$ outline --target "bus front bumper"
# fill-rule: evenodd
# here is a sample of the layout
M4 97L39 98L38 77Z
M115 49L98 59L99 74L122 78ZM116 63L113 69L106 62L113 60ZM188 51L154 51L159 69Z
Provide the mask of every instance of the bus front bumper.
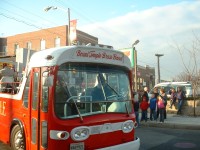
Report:
M118 145L108 147L99 149L96 150L139 150L140 144L140 140L141 139L137 138L135 140L130 142Z

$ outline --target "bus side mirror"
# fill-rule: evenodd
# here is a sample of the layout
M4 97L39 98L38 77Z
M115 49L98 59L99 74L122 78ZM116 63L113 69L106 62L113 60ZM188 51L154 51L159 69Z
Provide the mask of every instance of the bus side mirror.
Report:
M44 86L48 87L53 86L53 82L54 76L52 75L48 76L48 72L43 72L43 78L42 76L43 80L43 86Z

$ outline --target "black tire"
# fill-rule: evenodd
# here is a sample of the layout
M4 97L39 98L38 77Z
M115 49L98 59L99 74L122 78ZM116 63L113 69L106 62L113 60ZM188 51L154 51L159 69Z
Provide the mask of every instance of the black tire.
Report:
M15 125L12 129L11 134L11 140L10 138L11 148L13 150L25 150L25 138L23 134L22 133L21 129L19 125Z

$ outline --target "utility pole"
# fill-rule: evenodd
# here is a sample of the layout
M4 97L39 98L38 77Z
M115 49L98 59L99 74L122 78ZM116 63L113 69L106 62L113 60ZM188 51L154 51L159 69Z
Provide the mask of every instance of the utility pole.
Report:
M137 92L137 88L138 90L137 85L137 51L135 47L135 45L136 45L141 41L137 40L132 44L134 59L133 57L134 61L134 69L135 79L134 77L135 85L134 86L135 92Z
M70 46L71 45L70 32L70 25L71 27L70 20L70 8L68 8L68 34L67 32L68 38L68 45Z
M156 57L157 55L157 59L158 71L158 83L160 83L160 65L159 58L162 56L164 56L164 54L155 54Z
M68 42L68 45L71 45L70 32L70 8L67 9L67 10L64 8L53 6L49 6L45 8L44 7L44 11L48 12L48 11L52 9L52 10L56 10L59 9L67 13L68 15L68 26L66 25L66 46ZM68 39L67 37L68 35ZM68 30L67 28L68 27Z

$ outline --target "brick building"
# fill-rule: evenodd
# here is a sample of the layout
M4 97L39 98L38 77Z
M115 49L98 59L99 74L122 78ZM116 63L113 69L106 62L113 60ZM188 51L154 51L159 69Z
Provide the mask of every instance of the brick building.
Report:
M68 28L65 24L64 26L60 26L46 29L44 29L37 31L19 34L18 35L10 36L6 38L7 42L6 43L6 49L7 55L15 55L16 53L16 49L21 48L29 48L36 51L44 49L56 47L69 45L68 42L68 36L67 31L68 33ZM94 45L97 44L98 44L98 38L90 35L79 30L77 30L77 42L80 44L86 44L90 43Z
M144 87L149 87L147 88L152 89L154 87L155 83L155 68L153 67L149 67L148 65L144 66L137 65L137 84L138 88L137 91L143 91Z

